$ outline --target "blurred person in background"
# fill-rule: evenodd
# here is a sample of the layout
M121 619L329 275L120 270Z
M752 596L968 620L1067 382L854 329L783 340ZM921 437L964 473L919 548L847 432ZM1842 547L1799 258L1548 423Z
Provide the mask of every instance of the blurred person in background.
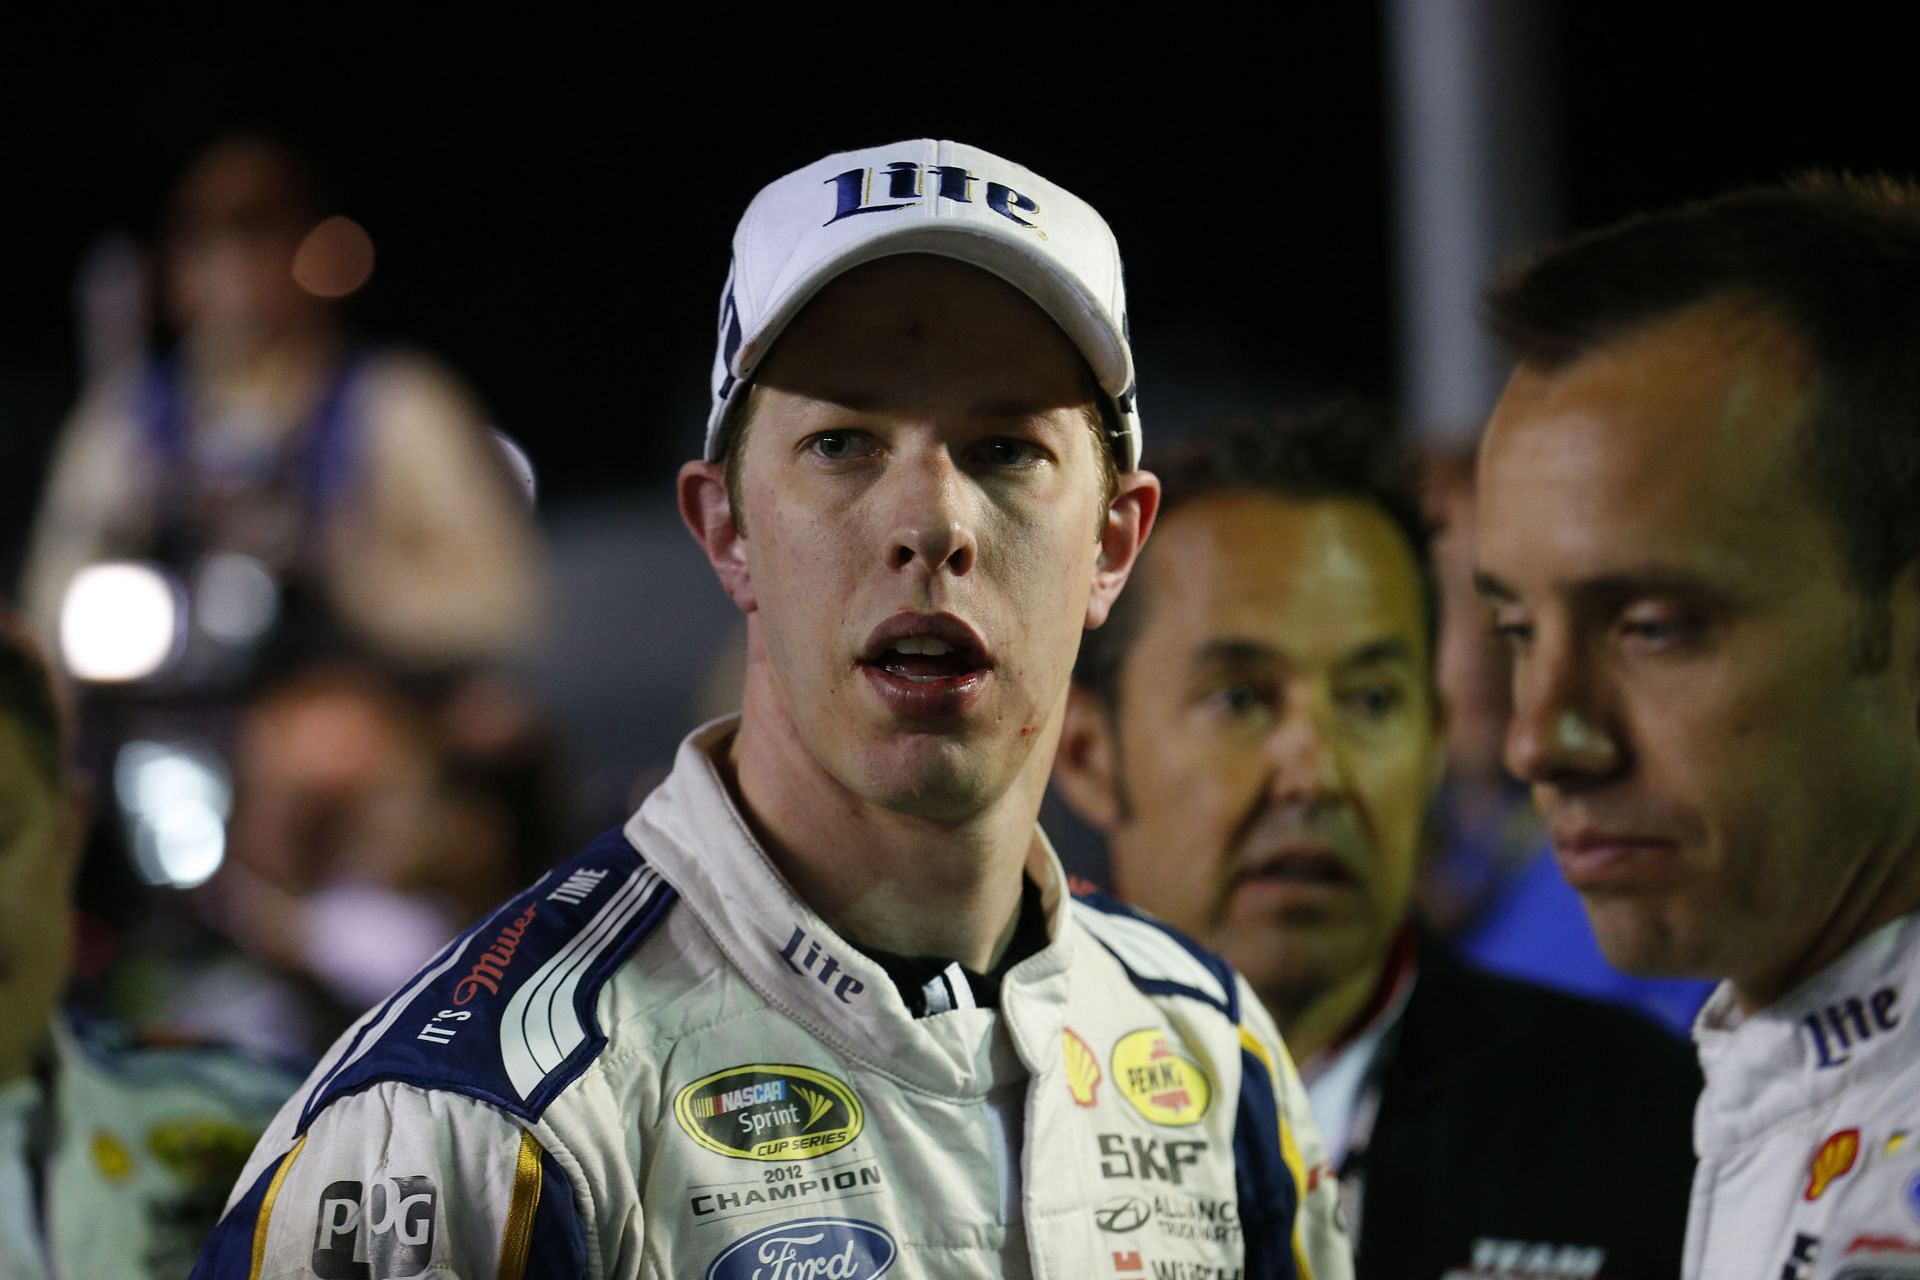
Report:
M26 606L38 629L52 641L75 575L97 562L130 559L160 562L186 584L191 607L220 611L217 557L241 557L264 572L279 595L281 627L335 631L395 662L428 670L489 664L516 655L526 643L540 590L539 555L528 513L472 396L448 371L417 353L365 342L343 327L334 301L362 285L372 270L372 244L356 223L329 213L308 168L280 143L252 135L219 140L189 165L168 205L158 251L165 321L175 340L160 359L120 370L89 389L60 436L22 579Z
M1691 1160L1687 1124L1699 1080L1685 1046L1634 1014L1471 970L1409 918L1423 820L1443 764L1443 712L1432 674L1439 601L1416 484L1379 420L1339 405L1295 418L1252 421L1199 438L1161 465L1164 505L1153 540L1107 627L1088 634L1077 668L1054 777L1067 802L1106 836L1117 893L1209 943L1250 979L1296 1053L1357 1240L1358 1275L1386 1280L1456 1280L1484 1276L1672 1277L1679 1257Z
M231 749L235 796L223 866L192 898L196 917L230 946L164 926L130 939L126 986L152 1017L187 1032L310 1061L358 1012L388 993L470 923L557 856L563 839L555 751L545 730L517 690L504 681L468 681L448 689L424 687L366 658L337 654L268 679L241 707Z
M1629 972L1722 978L1694 1026L1706 1083L1693 1129L1699 1154L1683 1273L1690 1280L1908 1275L1920 1245L1920 868L1920 184L1813 174L1628 220L1553 247L1500 282L1491 296L1492 325L1519 361L1482 439L1478 490L1478 583L1514 656L1508 765L1530 784L1566 877L1579 891L1607 958Z
M1446 770L1430 818L1432 851L1421 866L1415 896L1425 922L1446 937L1460 955L1486 970L1637 1009L1684 1038L1712 986L1707 981L1627 975L1605 961L1576 893L1557 869L1543 824L1524 785L1507 772L1502 757L1511 704L1509 660L1474 585L1473 459L1470 452L1432 451L1424 459L1422 487L1429 516L1437 527L1430 548L1442 608L1435 677L1445 713Z
M77 865L82 806L66 764L66 723L50 669L18 619L0 610L0 1276L10 1280L79 1280L97 1277L170 1279L182 1275L217 1217L226 1190L253 1142L298 1078L205 1046L131 1047L126 1035L61 1011L71 951L72 884Z

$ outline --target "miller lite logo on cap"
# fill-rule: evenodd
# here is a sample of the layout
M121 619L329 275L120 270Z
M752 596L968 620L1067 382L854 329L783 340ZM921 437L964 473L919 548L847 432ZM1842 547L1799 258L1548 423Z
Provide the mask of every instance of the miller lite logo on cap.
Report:
M947 141L918 140L832 155L769 184L752 200L733 237L733 262L722 297L706 451L711 461L729 407L787 324L831 280L860 264L896 254L925 253L949 257L987 270L1022 291L1054 320L1081 351L1107 398L1115 427L1110 443L1122 471L1138 467L1141 441L1120 256L1111 228L1089 204L1030 170L977 148Z

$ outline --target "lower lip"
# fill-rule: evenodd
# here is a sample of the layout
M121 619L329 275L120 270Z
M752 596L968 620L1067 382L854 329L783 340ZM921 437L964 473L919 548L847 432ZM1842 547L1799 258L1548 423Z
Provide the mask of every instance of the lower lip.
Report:
M872 688L889 711L898 716L915 719L938 719L961 715L975 706L983 695L991 671L983 669L928 681L916 681L891 673L880 667L863 664L860 668Z
M1357 896L1358 887L1350 881L1297 879L1268 876L1252 876L1236 881L1231 895L1238 906L1254 910L1279 910L1308 907L1328 907L1346 902Z
M1585 844L1575 847L1555 847L1556 858L1569 885L1578 891L1628 891L1667 882L1673 872L1676 848L1671 842L1655 840L1629 840L1616 842Z

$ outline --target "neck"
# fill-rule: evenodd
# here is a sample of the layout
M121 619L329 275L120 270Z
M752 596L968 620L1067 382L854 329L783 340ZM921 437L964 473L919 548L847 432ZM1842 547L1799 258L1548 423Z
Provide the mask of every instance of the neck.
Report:
M1920 909L1920 836L1897 847L1899 852L1864 862L1844 892L1839 907L1814 935L1807 946L1785 966L1756 976L1734 976L1733 993L1742 1012L1749 1015L1765 1008L1840 959L1858 942L1887 923Z
M1401 945L1397 936L1393 944L1370 964L1361 967L1332 984L1305 996L1297 991L1262 991L1262 996L1295 1062L1308 1065L1352 1036L1360 1019L1370 1013L1383 982L1389 981L1396 969Z
M1010 786L963 817L935 819L891 810L866 799L830 772L803 742L783 707L752 636L741 725L721 764L756 836L798 895L836 931L858 945L908 956L938 956L983 973L994 968L1015 930L1025 867L1037 848L1036 823L1060 722L1059 709L1030 741L1029 755Z

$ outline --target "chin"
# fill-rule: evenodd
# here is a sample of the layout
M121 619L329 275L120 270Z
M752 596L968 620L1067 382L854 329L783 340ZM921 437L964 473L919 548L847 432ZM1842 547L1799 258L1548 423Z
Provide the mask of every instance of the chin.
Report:
M1638 977L1723 977L1712 960L1710 947L1676 922L1655 903L1639 899L1610 897L1583 899L1596 941L1606 961L1621 972Z
M1371 961L1364 930L1345 922L1318 926L1272 925L1251 929L1245 927L1216 930L1210 942L1269 1002L1295 1009L1311 1001Z

